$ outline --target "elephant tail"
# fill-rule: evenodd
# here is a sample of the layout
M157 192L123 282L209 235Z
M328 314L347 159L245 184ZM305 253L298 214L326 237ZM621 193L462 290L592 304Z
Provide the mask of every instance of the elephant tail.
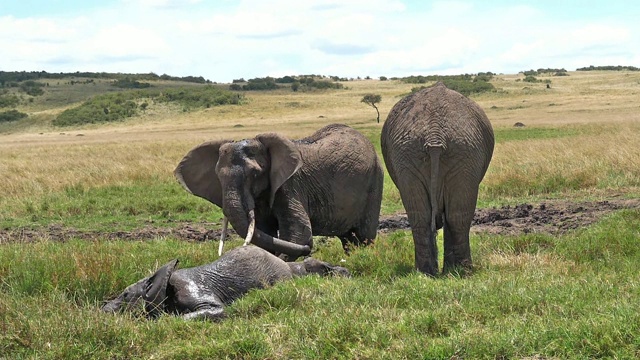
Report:
M444 148L440 146L430 146L426 149L430 155L430 188L429 193L430 193L431 217L431 231L434 237L434 242L437 229L436 217L438 210L438 200L439 188L438 188L440 156Z

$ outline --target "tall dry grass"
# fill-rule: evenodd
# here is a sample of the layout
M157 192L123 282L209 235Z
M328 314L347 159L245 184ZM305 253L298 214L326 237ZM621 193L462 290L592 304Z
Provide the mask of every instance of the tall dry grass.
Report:
M224 106L185 114L173 108L151 106L145 114L123 123L68 129L51 129L47 122L58 109L47 109L47 120L41 124L7 135L0 135L0 191L3 199L39 196L79 184L87 188L115 184L127 184L148 179L170 180L173 167L189 148L203 141L216 138L247 138L261 132L278 131L294 138L307 136L323 125L336 122L350 125L376 139L382 125L375 122L375 110L359 101L367 92L383 95L380 107L382 122L393 105L415 85L392 81L363 80L345 83L345 90L303 93L284 91L247 93L248 104L240 106ZM617 191L638 185L640 122L637 99L640 92L640 74L619 72L572 72L566 77L538 77L552 80L550 90L542 83L527 83L520 81L521 75L499 75L492 81L499 91L472 97L484 108L497 131L509 128L516 122L526 123L526 129L571 127L579 133L552 139L542 138L498 143L490 170L485 179L486 197L527 195L524 186L510 192L508 187L520 183L536 189L535 183L552 182L554 176L568 176L570 184L557 189L612 188ZM545 192L544 183L535 192Z

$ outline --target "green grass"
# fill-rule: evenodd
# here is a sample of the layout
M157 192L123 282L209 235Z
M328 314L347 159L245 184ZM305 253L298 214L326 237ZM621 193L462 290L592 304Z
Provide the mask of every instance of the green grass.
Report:
M483 235L471 236L476 269L469 277L447 275L432 279L413 272L413 251L409 231L382 236L375 245L354 251L344 264L355 273L352 279L301 278L261 291L255 291L228 308L230 318L223 323L187 322L168 316L153 322L126 315L109 315L98 312L99 303L176 256L184 267L204 263L216 257L213 243L187 243L166 239L144 242L86 242L11 244L0 246L0 328L0 352L12 358L256 358L526 358L635 358L640 356L639 267L640 211L621 211L585 230L559 237L532 235L507 237ZM315 256L337 263L344 256L336 240L324 244Z
M584 128L572 127L562 126L564 127L524 127L520 128L516 127L504 127L494 128L494 134L496 143L500 143L510 141L544 139L548 139L568 137L577 136L585 133Z
M0 227L8 228L25 227L30 228L62 223L66 226L82 230L108 231L121 230L128 230L152 223L157 226L172 226L182 221L217 221L222 215L221 209L207 201L189 194L175 181L149 180L130 185L115 185L85 189L82 185L67 186L63 191L36 197L28 197L7 201L0 211Z

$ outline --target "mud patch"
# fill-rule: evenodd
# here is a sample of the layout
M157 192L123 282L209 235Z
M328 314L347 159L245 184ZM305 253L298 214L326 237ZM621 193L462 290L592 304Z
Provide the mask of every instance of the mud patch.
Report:
M499 208L488 208L476 210L472 224L471 232L483 232L495 234L516 234L536 233L561 234L571 230L585 227L594 223L607 214L620 209L640 209L640 199L622 200L616 199L607 201L587 202L552 201L537 204L522 204L514 206L503 206ZM391 231L409 228L408 220L405 214L383 218L380 220L379 231Z
M171 237L186 241L206 241L220 238L221 234L221 225L218 223L184 223L177 227L172 228L147 225L141 228L128 231L101 232L97 231L84 231L53 224L45 228L29 229L0 229L0 244L11 242L30 242L38 240L46 240L62 242L70 239L101 240L149 240L164 237ZM236 234L232 228L228 228L228 236L235 236Z
M597 221L607 214L620 209L640 209L640 199L623 200L616 199L607 201L589 202L549 201L538 204L524 204L494 208L476 209L472 226L472 232L484 232L494 234L516 234L536 233L561 234L571 230L585 227ZM53 224L43 228L31 229L0 229L0 244L12 242L29 242L45 240L64 241L71 239L102 240L149 240L165 237L170 237L186 241L201 241L218 240L221 234L220 223L183 223L175 227L168 227L148 225L129 231L87 231L70 228L57 224ZM380 217L379 232L388 232L410 228L406 213ZM237 236L231 227L229 228L229 236Z

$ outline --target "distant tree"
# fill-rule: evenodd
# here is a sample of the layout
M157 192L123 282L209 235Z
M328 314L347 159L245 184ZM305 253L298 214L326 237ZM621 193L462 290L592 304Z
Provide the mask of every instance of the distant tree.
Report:
M381 95L377 94L366 94L361 100L361 102L365 103L371 106L376 110L377 114L377 121L379 124L380 120L380 115L379 110L376 104L381 102Z
M385 76L380 76L379 79L381 81L386 81L389 79Z

